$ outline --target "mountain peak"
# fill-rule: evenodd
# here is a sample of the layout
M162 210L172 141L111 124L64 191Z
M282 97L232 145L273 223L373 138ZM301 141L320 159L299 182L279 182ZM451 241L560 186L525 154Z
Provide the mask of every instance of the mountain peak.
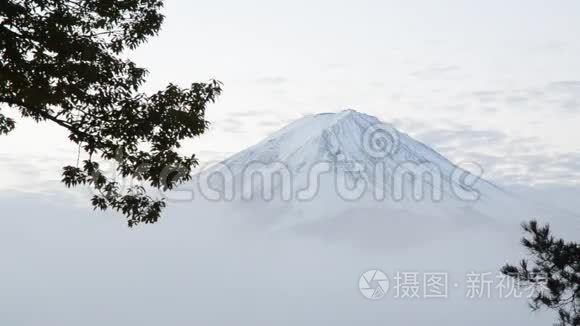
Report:
M362 162L370 168L379 161L385 161L391 168L405 162L423 163L430 162L439 166L444 172L448 172L455 168L453 164L430 148L399 131L389 124L381 122L378 118L350 109L332 113L323 113L306 116L293 122L274 133L259 143L227 159L224 164L243 168L248 162L259 162L267 164L275 162L280 162L294 169L315 164L322 161L331 161L339 154L349 160Z
M397 223L408 220L410 228L420 217L422 226L427 222L431 223L426 229L430 232L452 218L468 215L488 218L493 212L491 202L503 205L504 192L480 178L480 174L474 175L457 166L427 146L374 117L351 109L337 112L309 115L295 121L274 133L259 143L236 154L198 175L202 196L208 188L212 198L222 198L235 203L236 214L242 211L253 217L257 210L272 218L279 226L324 223L332 218L343 218L351 228L352 212L361 212L366 216L394 218ZM265 200L269 205L261 205Z
M346 109L340 112L340 114L345 115L356 114L360 114L360 113L353 109L349 109L351 108L347 109Z
M320 113L313 115L308 115L303 118L306 118L316 116L328 117L328 118L332 117L335 118L335 121L343 118L364 117L377 119L375 117L362 113L356 110L352 109L348 108L350 109L345 109L341 111L335 112L328 112Z
M322 179L315 180L324 194L332 194L341 179L356 185L362 179L365 186L364 193L372 196L377 189L394 197L398 194L398 184L403 189L429 189L436 202L439 194L452 198L456 194L466 192L469 196L481 192L485 197L493 196L498 190L484 180L478 183L477 192L473 192L470 185L464 185L462 180L479 180L479 178L460 168L429 147L374 117L354 110L349 109L333 113L324 113L306 116L293 122L274 133L259 143L240 152L204 172L206 176L216 172L224 174L224 188L226 178L234 189L249 187L250 191L254 192L252 177L256 173L265 178L275 173L282 177L287 176L289 180L271 183L268 187L281 191L281 185L289 184L288 188L282 188L290 191L304 189L309 187L319 168L326 165L329 169ZM465 203L455 201L458 208ZM452 209L446 205L441 207L447 209Z

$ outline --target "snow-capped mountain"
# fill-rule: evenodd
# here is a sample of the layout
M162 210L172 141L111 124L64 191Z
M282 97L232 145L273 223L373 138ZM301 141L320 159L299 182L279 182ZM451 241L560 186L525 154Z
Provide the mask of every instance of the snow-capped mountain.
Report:
M506 218L497 214L511 205L510 194L480 177L477 164L473 174L450 161L429 147L375 117L351 110L336 113L324 113L304 117L274 133L259 143L230 157L221 163L198 175L201 193L212 199L232 203L237 215L251 216L251 220L278 227L289 227L306 232L314 232L323 227L326 235L333 232L342 233L359 225L383 231L387 228L395 232L404 226L427 232L458 226L478 224L495 225ZM520 221L522 216L514 216L515 220ZM366 218L366 223L357 223Z

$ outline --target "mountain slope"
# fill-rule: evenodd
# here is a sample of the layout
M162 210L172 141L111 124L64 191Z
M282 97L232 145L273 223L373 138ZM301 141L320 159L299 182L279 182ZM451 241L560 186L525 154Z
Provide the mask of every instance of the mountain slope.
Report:
M238 216L250 216L249 220L281 228L292 228L308 233L324 229L327 236L333 228L338 233L344 233L361 225L382 230L396 224L393 233L404 227L422 228L425 233L482 223L493 228L503 221L498 214L513 206L510 195L496 186L457 166L431 148L372 116L350 110L337 113L325 113L304 117L281 129L257 144L236 154L210 169L199 174L202 196L206 193L219 194L216 198L232 204ZM362 218L373 222L359 224ZM514 220L521 221L523 216L516 215Z

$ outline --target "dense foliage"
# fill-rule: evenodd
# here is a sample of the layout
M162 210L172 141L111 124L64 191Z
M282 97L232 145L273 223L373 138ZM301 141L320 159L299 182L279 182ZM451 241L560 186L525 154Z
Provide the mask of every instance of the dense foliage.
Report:
M557 239L552 236L549 225L541 226L535 220L523 225L524 230L530 236L522 239L523 246L528 249L533 259L533 266L530 267L527 260L522 260L519 266L507 265L502 268L502 273L515 278L524 285L532 285L540 288L533 296L531 306L534 310L546 307L558 311L560 319L558 325L566 326L571 325L575 326L580 325L580 244L573 242L567 242L562 239Z
M121 57L123 51L135 48L159 32L164 17L161 13L162 0L1 0L0 8L0 102L18 109L21 115L42 122L52 122L68 130L70 140L87 152L89 158L80 164L64 167L63 181L68 187L83 184L90 184L98 193L91 200L95 208L104 209L111 208L124 212L130 226L156 222L165 203L148 195L143 187L135 186L123 191L117 182L104 176L96 160L118 160L118 172L124 177L136 178L160 189L171 189L181 182L189 180L191 168L197 164L195 156L183 156L176 152L184 139L200 135L208 126L205 116L206 105L214 101L221 92L220 82L196 83L185 89L171 84L164 89L149 95L139 91L141 85L145 82L146 70ZM14 129L15 123L0 112L0 134L6 134Z

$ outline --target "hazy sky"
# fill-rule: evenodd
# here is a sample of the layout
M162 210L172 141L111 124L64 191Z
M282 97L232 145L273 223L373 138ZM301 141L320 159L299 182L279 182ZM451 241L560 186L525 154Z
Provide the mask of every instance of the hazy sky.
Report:
M166 19L160 35L127 56L150 71L146 91L152 92L171 82L183 85L215 78L224 83L224 94L206 111L212 129L185 147L207 162L244 149L303 115L354 109L377 117L431 146L453 161L472 160L484 167L484 177L502 184L552 184L529 193L525 200L538 205L542 200L576 213L580 210L580 1L490 0L433 1L247 0L166 0ZM555 320L552 312L530 313L523 298L514 300L465 300L463 284L466 272L494 272L505 263L520 260L518 214L512 211L496 218L510 228L481 219L463 219L453 231L443 234L429 230L438 241L418 241L416 230L429 223L410 219L418 228L405 228L399 219L386 213L385 224L372 224L374 216L362 223L320 224L321 234L337 235L337 242L277 232L265 232L252 224L231 219L235 214L213 214L199 201L168 205L163 222L151 227L127 230L120 214L95 212L75 207L60 183L61 167L77 162L77 147L68 142L66 132L53 124L19 120L15 132L0 138L0 206L5 218L0 218L0 325L57 325L228 325L232 324L265 325L382 325L386 324L431 325L546 325ZM449 272L451 282L462 282L450 300L368 302L358 293L359 275L372 267L393 272ZM387 246L360 251L353 239L370 236L367 230L396 232L418 244L401 252ZM556 216L538 216L554 219L558 236L576 239L579 222L559 225ZM87 189L75 188L70 194L86 197ZM88 198L82 198L81 205L89 206Z
M326 1L174 1L166 1L166 20L160 35L128 56L150 71L147 92L159 89L171 81L182 85L214 78L224 82L224 94L208 111L208 119L213 122L211 131L191 143L190 148L203 160L213 160L243 149L291 121L304 115L352 108L390 122L456 161L465 159L478 162L486 169L488 178L512 182L535 183L539 182L574 183L580 181L580 149L578 145L580 118L580 1ZM0 137L1 188L11 188L26 181L37 185L58 179L61 165L76 162L76 148L67 143L65 132L46 123L20 122L12 136Z

